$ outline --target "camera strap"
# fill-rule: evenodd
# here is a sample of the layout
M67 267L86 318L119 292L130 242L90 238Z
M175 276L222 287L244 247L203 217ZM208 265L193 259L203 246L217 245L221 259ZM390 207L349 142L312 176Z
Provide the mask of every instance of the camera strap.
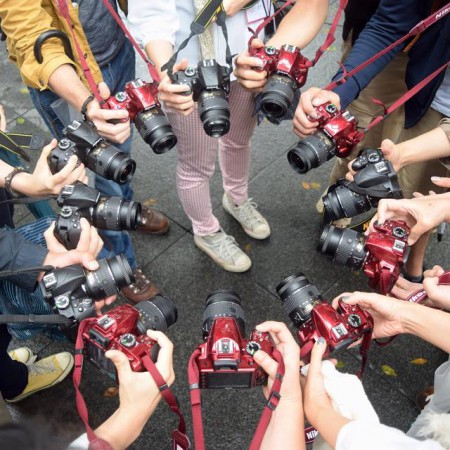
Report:
M196 450L205 450L204 434L201 405L201 394L199 382L199 373L198 366L196 361L201 353L200 349L196 349L192 354L189 360L188 372L191 406L193 424L194 438L194 445ZM281 353L274 348L273 355L278 364L277 373L271 389L261 417L249 448L249 450L258 450L263 439L271 418L273 412L276 408L281 398L280 393L283 378L285 370L284 362Z
M217 25L221 27L226 44L226 62L229 68L229 73L232 73L232 57L231 50L229 46L228 35L228 31L226 25L226 13L223 7L223 0L209 0L201 11L199 12L190 26L190 34L179 46L177 50L169 60L161 67L161 71L166 71L171 79L173 78L173 68L176 62L179 52L185 48L193 37L197 35L201 35L210 24L215 17Z
M417 36L438 21L450 13L450 9L449 4L447 4L417 24L405 35L384 49L356 67L349 71L348 71L342 66L344 72L341 78L327 85L323 90L331 90L347 81L351 77L358 73L379 58L410 38Z
M83 334L88 327L98 320L95 318L87 318L80 322L76 340L74 360L75 358L75 366L73 376L73 380L76 396L76 404L79 415L85 426L88 439L90 443L90 448L95 445L95 449L104 450L112 450L110 444L98 438L90 426L89 421L87 406L80 390L84 356L83 351L84 347ZM145 368L149 371L162 395L172 411L178 415L179 419L178 429L172 433L173 445L172 450L188 450L190 447L189 441L186 435L186 427L184 418L180 411L178 400L170 390L157 368L149 356L145 355L142 359Z
M56 314L39 315L31 314L27 315L13 314L0 314L0 324L23 323L44 324L59 325L63 325L68 326L74 322L67 317Z
M33 150L42 148L44 144L44 139L40 136L34 135L18 134L8 133L0 130L0 147L6 150L19 156L26 161L30 163L30 158L28 154L23 150L26 148ZM37 138L39 142L36 141Z
M316 65L318 61L324 53L331 45L335 40L335 35L336 29L339 23L342 13L347 6L348 0L339 0L339 5L331 26L327 34L326 38L324 42L319 48L316 52L315 56L313 60L308 62L307 66L311 67ZM265 26L269 24L282 10L292 4L297 0L287 0L281 8L277 9L274 14L266 18L263 22L259 24L255 31L249 28L249 31L253 34L249 41L248 46L251 49L251 44L254 39L258 37L259 34Z

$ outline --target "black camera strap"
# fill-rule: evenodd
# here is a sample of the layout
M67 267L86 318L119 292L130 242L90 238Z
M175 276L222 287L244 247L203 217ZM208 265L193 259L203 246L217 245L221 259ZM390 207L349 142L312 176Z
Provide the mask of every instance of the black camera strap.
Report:
M38 202L57 198L56 194L55 196L30 197L21 197L13 198L6 200L0 202L0 205L5 204L13 203L14 204L26 204Z
M228 33L226 25L226 13L223 7L223 0L209 0L202 10L199 12L190 26L191 31L189 35L179 46L177 50L169 60L161 67L161 71L167 71L170 78L173 76L173 68L176 62L179 52L185 48L193 37L197 35L201 35L210 24L215 17L217 25L221 27L226 43L226 62L229 67L229 73L232 73L232 57L231 50L229 46Z
M6 150L19 156L26 161L30 163L30 156L25 152L24 148L30 148L34 136L32 135L19 134L7 133L0 130L0 146Z
M87 318L80 322L76 340L74 360L75 358L75 366L73 374L73 380L76 396L76 402L78 413L84 424L90 445L90 449L94 443L97 450L113 450L110 444L98 438L90 426L87 406L80 390L84 357L83 352L84 346L83 335L87 328L95 323L99 319L95 318ZM173 431L172 436L173 444L172 448L178 450L190 450L190 442L186 435L186 429L185 420L179 408L179 403L177 398L171 391L167 384L149 355L144 355L142 358L143 365L147 369L157 385L163 397L173 412L178 415L179 419L178 429Z
M201 394L199 380L200 376L196 360L201 355L201 350L197 348L192 354L189 361L188 372L191 406L194 436L194 444L195 450L205 450L204 434L201 405ZM273 356L278 364L277 373L271 389L261 417L249 448L249 450L258 450L260 447L271 418L273 412L276 408L281 398L280 393L283 377L285 372L285 368L283 358L279 350L273 349Z
M0 314L0 324L25 323L41 324L58 325L63 325L68 326L73 324L73 320L61 315L57 314L38 315L32 314L27 315L13 314Z

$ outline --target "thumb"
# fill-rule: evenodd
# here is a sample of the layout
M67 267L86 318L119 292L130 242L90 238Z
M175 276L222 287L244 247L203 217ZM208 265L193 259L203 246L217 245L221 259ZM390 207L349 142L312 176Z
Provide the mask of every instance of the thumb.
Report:
M441 187L448 188L450 187L450 178L433 176L432 175L431 180L435 185L436 185Z
M105 353L105 356L113 362L117 370L118 377L120 382L124 377L132 372L129 361L125 354L117 350L110 350Z
M278 363L273 359L265 352L261 350L258 350L253 357L256 363L261 366L266 373L267 373L270 378L275 379L277 373Z
M189 63L187 59L185 58L184 57L181 61L176 63L173 68L173 72L182 71L186 70L186 69L189 65Z
M41 157L46 158L48 157L51 152L57 145L57 140L55 139L51 139L53 140L49 144L44 147L41 153Z
M384 156L388 157L392 155L392 154L395 149L395 145L391 140L387 139L383 140L380 147L382 152Z
M326 340L321 336L316 342L312 349L308 374L313 376L321 373L322 359L327 347Z
M323 98L319 95L312 99L312 105L315 107L319 106L327 102L328 100L324 98Z
M257 39L253 39L251 43L251 48L252 48L258 49L264 47L264 44L260 39L256 38Z
M98 84L98 89L100 96L103 100L107 100L111 95L110 89L108 87L105 82L104 83L103 81Z

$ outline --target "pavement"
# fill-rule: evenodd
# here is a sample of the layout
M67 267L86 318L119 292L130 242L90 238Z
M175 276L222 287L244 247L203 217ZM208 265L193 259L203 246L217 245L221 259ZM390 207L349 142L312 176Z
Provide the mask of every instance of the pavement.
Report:
M139 265L178 306L178 321L166 333L175 344L175 363L176 381L173 387L188 422L188 433L192 436L186 367L190 354L202 341L202 313L207 295L218 289L233 289L240 295L246 316L247 333L258 323L271 319L290 323L275 292L275 286L287 276L299 271L304 272L325 298L330 300L344 291L362 290L370 291L364 275L333 263L317 252L320 218L314 206L326 185L332 161L300 177L287 163L286 150L297 141L289 121L277 126L264 122L257 128L252 142L253 152L249 186L250 196L258 203L260 211L269 220L272 231L270 238L264 241L256 241L246 235L235 220L223 211L221 200L223 192L219 167L210 181L214 212L225 230L233 236L254 262L251 270L243 274L228 273L213 264L209 258L194 246L191 226L178 200L175 186L176 150L160 155L155 155L135 132L132 157L137 161L137 170L133 179L134 199L164 212L170 218L171 228L167 236L155 237L133 234ZM414 403L416 393L432 383L434 370L446 358L441 351L414 336L400 336L387 347L373 346L369 354L369 362L363 381L367 393L383 423L406 431L418 412ZM247 449L265 402L260 388L245 390L206 391L202 393L204 426L207 447L218 449ZM52 448L63 448L85 430L77 414L72 383L69 376L64 382L7 407L15 420L28 420L36 423L41 432L51 435ZM8 62L5 43L0 43L0 101L5 107L10 131L43 133L49 136L47 129L35 109L15 67ZM118 406L118 395L107 395L114 383L89 364L85 364L82 391L87 403L93 428L103 422ZM177 421L162 401L139 438L130 449L170 449L170 434ZM310 73L307 86L325 86L338 67L341 26L336 41ZM42 356L74 348L67 342L53 342L43 335L26 342L12 341L11 348L27 345ZM433 236L426 257L426 266L446 263L450 249L450 236L439 243ZM340 370L356 374L360 364L358 351L350 350L338 355ZM310 58L325 38L326 29L304 52ZM18 208L16 218L17 225L32 220L26 209ZM147 80L143 66L139 61L139 73ZM329 23L337 2L331 2Z

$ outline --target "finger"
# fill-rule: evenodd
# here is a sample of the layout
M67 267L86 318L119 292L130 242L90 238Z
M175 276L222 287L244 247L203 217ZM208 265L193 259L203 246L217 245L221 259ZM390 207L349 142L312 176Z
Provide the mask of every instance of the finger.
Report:
M321 376L322 359L325 352L327 348L326 341L322 336L316 342L312 349L308 373L308 379L311 375L311 377Z
M100 237L96 229L96 228L91 226L90 229L90 235L89 246L87 251L92 255L95 257L97 255L98 251L98 246L100 238Z
M260 39L256 38L252 40L251 44L251 48L255 48L256 49L264 47L264 43Z
M275 335L280 343L292 344L297 345L295 340L293 336L286 325L281 322L271 321L267 321L263 323L256 326L256 330L262 332L270 332L272 336Z
M384 156L388 159L392 154L395 148L395 144L390 140L388 139L386 139L382 141L380 148Z
M263 368L263 369L268 375L271 379L275 379L277 372L278 367L278 363L273 359L265 352L262 350L258 350L253 356L256 363Z
M412 194L414 198L420 198L425 196L421 193L419 192L415 192Z
M147 335L152 339L156 341L160 347L160 349L157 360L157 364L165 371L166 377L172 372L173 358L173 344L167 336L163 333L159 331L147 330Z
M105 353L105 356L113 362L116 368L118 376L120 382L132 373L132 370L128 359L125 354L117 350L110 350Z
M182 71L186 70L189 65L189 63L188 59L184 58L179 62L175 63L173 67L173 72Z
M53 149L56 148L57 144L57 140L53 138L49 145L44 146L44 147L41 153L41 157L45 158L46 161L47 159L47 158Z
M91 234L91 226L88 221L84 218L81 218L80 221L81 231L78 244L77 245L76 249L81 252L88 252L90 244Z
M88 253L84 252L82 253L77 250L74 251L78 253L80 259L80 255L81 257L81 262L84 267L91 271L95 271L99 268L99 264L98 263L93 257L93 256Z
M78 158L76 155L72 155L69 159L66 165L58 172L54 174L51 178L52 181L54 186L59 185L67 181L65 184L70 184L67 179L74 170L75 169L78 162Z
M431 176L431 180L435 185L446 188L450 188L450 178L433 176L432 178Z
M49 228L46 229L44 233L44 237L46 241L50 236L50 238L54 236L55 222L56 221L52 221L52 222L49 227Z
M108 305L112 304L116 299L118 297L115 295L108 297L105 299L105 304Z
M105 82L101 81L98 85L98 91L100 95L100 96L103 100L107 100L111 95L111 94L110 90Z
M250 69L245 69L241 68L238 72L237 74L238 78L244 82L245 81L259 82L261 84L265 84L267 75L267 71L258 71Z
M90 117L94 120L94 124L96 119L102 120L106 122L112 120L121 120L129 118L129 113L125 110L119 109L115 110L111 109L99 109L92 112ZM122 124L116 124L121 125Z

